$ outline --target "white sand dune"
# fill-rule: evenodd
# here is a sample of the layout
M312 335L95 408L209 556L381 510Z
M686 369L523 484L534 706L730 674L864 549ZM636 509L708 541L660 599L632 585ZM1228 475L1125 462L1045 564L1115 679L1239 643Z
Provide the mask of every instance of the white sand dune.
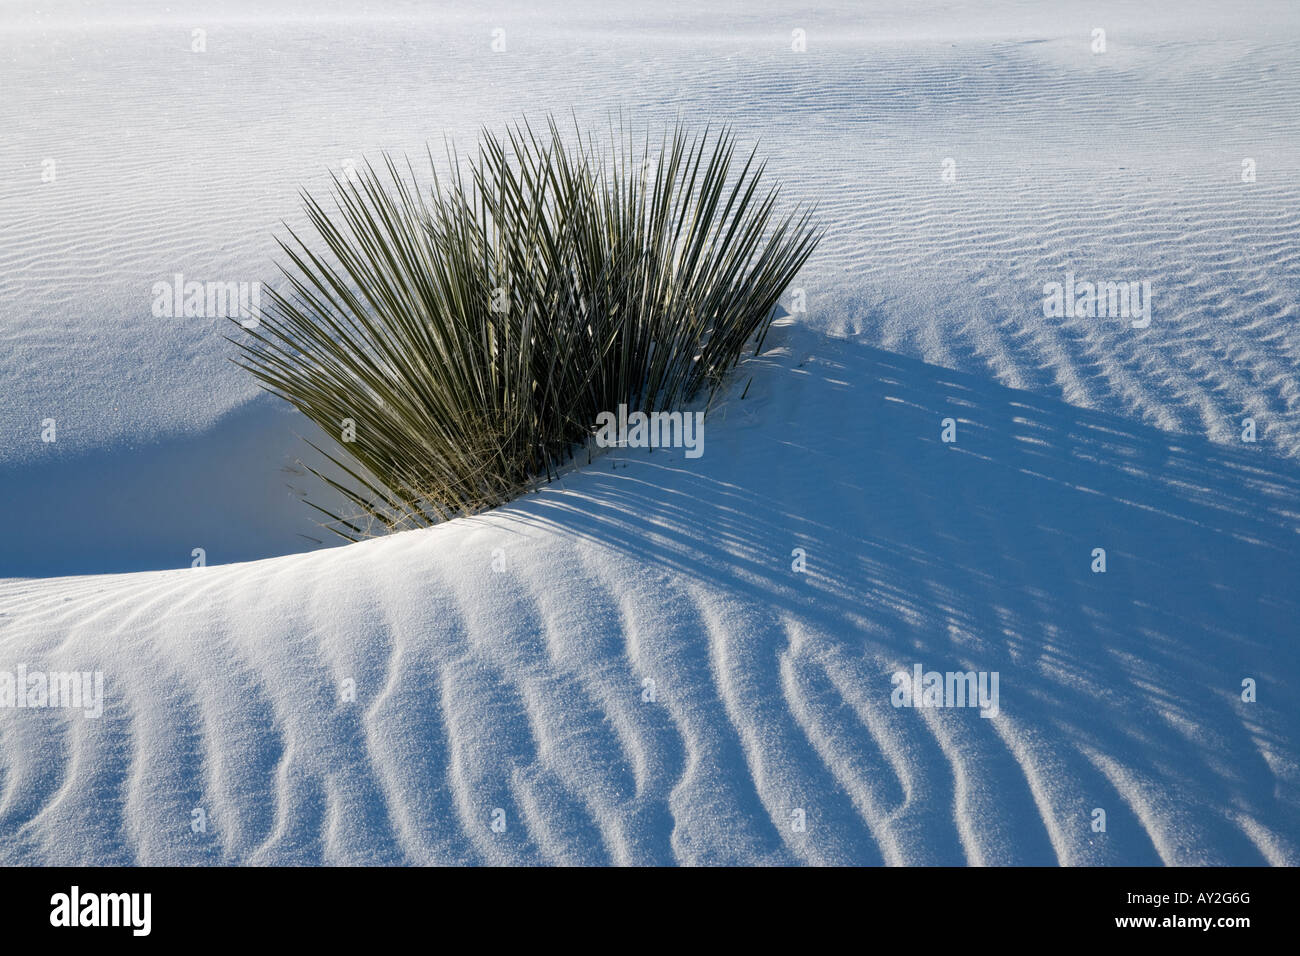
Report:
M107 705L102 719L13 710L0 725L0 856L10 862L357 862L1273 863L1300 862L1295 644L1281 640L1297 619L1296 472L1273 461L1039 398L860 345L799 332L760 361L746 401L730 400L708 427L706 456L693 462L664 451L605 460L497 513L341 549L230 566L2 584L4 655L46 670L101 669ZM1000 714L892 707L890 673L913 667L1000 672ZM958 443L939 442L939 420L958 419ZM1108 549L1107 573L1089 571L1092 547ZM1258 703L1239 700L1242 677L1258 681ZM207 833L190 831L192 809L206 810ZM807 573L792 572L793 548L806 549ZM1090 829L1095 807L1107 811L1106 833ZM356 680L356 703L340 700L344 679ZM494 809L505 810L506 832L489 829ZM806 811L807 831L791 829L794 809Z
M1263 444L1280 457L1300 457L1300 342L1295 333L1300 297L1300 72L1293 54L1300 10L1287 2L1246 4L1230 15L1217 3L856 5L798 12L779 4L666 4L648 13L591 6L503 7L492 18L396 2L344 20L351 6L234 5L218 20L202 5L138 3L134 18L53 3L39 15L18 4L0 5L6 91L0 107L0 323L0 493L37 503L16 513L19 534L0 544L0 576L177 567L205 539L213 562L298 552L320 537L285 485L302 445L269 406L247 407L257 389L231 362L224 319L153 317L151 287L178 274L197 281L272 281L279 220L300 223L296 192L385 149L421 154L446 133L467 149L479 128L574 109L580 123L600 127L619 111L639 124L728 122L761 147L789 199L818 203L829 236L801 279L812 318L885 349L1173 431L1236 442L1242 417L1255 417ZM1140 330L1118 319L1042 317L1042 286L1073 271L1081 280L1152 283L1152 325ZM123 547L134 509L104 510L98 476L126 467L142 473L113 496L157 502L150 539ZM190 503L169 504L179 486L207 505L205 520ZM53 527L74 546L30 547ZM243 475L237 500L223 476L238 462ZM1091 53L1091 29L1107 29L1107 52ZM58 443L40 442L43 420L59 422ZM206 53L191 53L191 29L206 29ZM807 31L808 52L790 51L794 28ZM490 52L494 28L505 29L506 52ZM1240 181L1245 158L1257 163L1256 182ZM55 162L56 181L41 182L44 160ZM242 544L220 534L227 527L246 529ZM947 158L955 161L955 182L940 178Z
M846 4L830 12L753 2L497 9L492 16L403 4L231 7L217 20L202 5L138 3L130 16L57 1L39 8L0 1L0 501L0 669L103 671L105 714L0 708L0 863L43 863L1300 863L1300 656L1294 638L1300 575L1300 247L1300 71L1294 56L1300 12L1292 3ZM781 327L708 420L703 458L665 452L609 456L502 510L421 532L324 550L303 504L301 420L263 400L230 362L225 321L153 317L151 287L158 280L270 281L278 221L297 221L296 189L382 149L419 151L446 132L468 145L476 127L573 109L584 124L621 110L641 123L728 121L761 146L790 200L817 201L829 235L800 281L810 311ZM1043 286L1070 273L1096 281L1150 281L1154 296L1149 328L1115 318L1043 317ZM1000 714L892 707L890 674L912 669L999 672ZM1242 418L1257 420L1259 442L1240 442ZM211 567L189 569L192 547L205 547ZM191 53L191 29L207 30L207 52ZM1106 53L1088 49L1093 28L1107 29ZM807 30L808 52L790 51L793 28ZM495 27L506 29L507 52L489 52ZM957 420L957 443L939 441L946 417ZM58 442L39 440L47 418L58 421Z

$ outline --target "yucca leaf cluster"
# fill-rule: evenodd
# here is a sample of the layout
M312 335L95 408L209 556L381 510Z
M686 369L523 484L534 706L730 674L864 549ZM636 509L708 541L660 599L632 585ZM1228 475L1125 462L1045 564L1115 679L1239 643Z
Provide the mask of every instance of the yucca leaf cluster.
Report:
M350 513L325 512L335 530L349 538L429 524L501 505L557 471L588 443L598 414L622 405L647 412L679 409L712 396L749 344L760 345L779 298L821 238L806 211L776 216L778 189L760 186L764 168L753 151L739 161L735 136L727 129L691 134L680 124L656 140L613 129L605 146L576 130L566 139L552 118L540 134L524 122L499 137L485 130L476 156L463 161L450 147L443 175L429 155L431 185L421 187L411 163L385 159L334 181L329 206L304 192L305 213L315 236L282 238L284 285L270 292L258 324L238 338L240 364L337 440L331 448L317 448L339 469L336 475L315 472L351 502Z

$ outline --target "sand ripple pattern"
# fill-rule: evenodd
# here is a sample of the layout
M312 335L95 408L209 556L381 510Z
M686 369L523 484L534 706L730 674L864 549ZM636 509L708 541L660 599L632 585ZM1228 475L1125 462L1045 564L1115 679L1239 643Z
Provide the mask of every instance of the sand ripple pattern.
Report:
M718 408L703 459L662 452L612 457L491 515L315 554L199 569L0 583L0 669L103 670L107 687L103 717L36 709L0 711L0 863L1115 864L1298 864L1300 823L1297 620L1297 474L1271 456L1195 440L795 327L777 333L776 348L750 364L751 392ZM890 674L918 663L929 669L1000 672L1000 711L894 708ZM939 420L957 418L959 443L940 442ZM1108 549L1107 574L1089 571L1093 547ZM1256 681L1258 701L1242 702L1242 679ZM805 549L807 572L792 571L793 549ZM1091 829L1096 808L1107 812L1106 832ZM195 808L207 814L204 833L190 828Z
M147 1L133 20L76 28L58 18L85 12L54 2L49 13L14 11L0 38L6 92L0 106L0 378L10 393L0 405L0 463L106 447L130 448L155 436L207 428L256 391L229 362L222 321L153 317L151 285L178 272L197 280L275 281L273 235L281 219L298 222L298 187L323 188L327 173L386 149L420 152L446 134L469 144L480 127L572 108L586 125L620 112L640 123L727 121L759 141L790 198L819 203L829 236L804 281L812 318L871 345L1175 432L1235 442L1242 417L1255 417L1266 448L1283 458L1300 456L1300 344L1295 331L1300 290L1300 65L1294 55L1300 9L1288 2L1249 4L1230 18L1218 3L1159 2L1110 6L1089 2L1042 5L851 3L796 15L778 3L679 4L631 13L594 2L498 11L508 49L494 55L486 20L393 1L360 18L350 7L234 4L227 20L209 23L207 53L190 52L191 19ZM1154 296L1153 324L1143 330L1112 319L1045 319L1041 287L1070 271L1093 281L1150 281ZM66 424L58 450L41 447L36 423L51 416ZM1104 20L1108 50L1094 55L1090 31ZM791 51L791 28L807 31L807 52ZM41 183L42 160L57 161L58 181ZM1256 182L1241 182L1243 159L1256 162ZM955 161L955 182L940 178L947 158Z

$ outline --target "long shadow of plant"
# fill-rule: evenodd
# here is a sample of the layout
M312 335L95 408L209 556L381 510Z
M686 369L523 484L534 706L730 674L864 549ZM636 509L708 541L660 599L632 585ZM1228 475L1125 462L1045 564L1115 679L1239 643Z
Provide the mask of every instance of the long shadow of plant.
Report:
M852 668L871 699L888 700L893 668L1000 671L1003 719L1066 737L1074 751L1051 755L1063 770L1094 783L1113 820L1129 820L1094 859L1112 862L1294 860L1300 819L1296 774L1298 663L1296 645L1300 473L1260 447L1229 447L1071 406L847 341L797 338L798 349L765 355L767 390L754 413L733 398L710 415L716 437L698 463L651 454L609 471L603 463L507 510L513 518L616 551L647 570L665 570L766 611L774 634L794 620L816 632L816 653ZM1079 806L1077 818L1049 819L1030 862L1050 862L1048 839L1087 831L1091 806ZM793 548L806 552L807 573L792 571ZM941 421L953 418L957 441L941 441ZM774 659L789 649L774 636L763 651ZM1046 801L1041 780L1021 800ZM1242 701L1247 678L1255 683L1258 702ZM1105 550L1105 572L1094 571L1097 547Z

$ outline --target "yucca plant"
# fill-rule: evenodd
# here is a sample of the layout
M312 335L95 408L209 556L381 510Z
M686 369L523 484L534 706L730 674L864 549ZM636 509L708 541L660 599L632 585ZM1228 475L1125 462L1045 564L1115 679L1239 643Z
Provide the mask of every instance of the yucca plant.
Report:
M679 123L655 145L622 130L603 148L577 130L568 144L552 118L541 136L525 123L511 128L503 140L486 130L475 159L463 164L449 147L449 176L440 178L430 153L432 188L422 189L408 160L404 171L388 156L353 179L334 177L332 210L304 192L306 214L320 241L280 240L287 288L270 293L258 325L240 338L238 363L339 441L331 451L317 447L340 474L313 473L344 495L356 511L343 516L320 508L336 532L349 538L428 524L498 506L550 476L587 443L599 413L626 404L630 410L663 411L710 398L751 342L760 347L779 297L821 239L807 211L775 217L778 189L759 189L764 167L752 151L737 172L735 136L727 130L690 135Z

